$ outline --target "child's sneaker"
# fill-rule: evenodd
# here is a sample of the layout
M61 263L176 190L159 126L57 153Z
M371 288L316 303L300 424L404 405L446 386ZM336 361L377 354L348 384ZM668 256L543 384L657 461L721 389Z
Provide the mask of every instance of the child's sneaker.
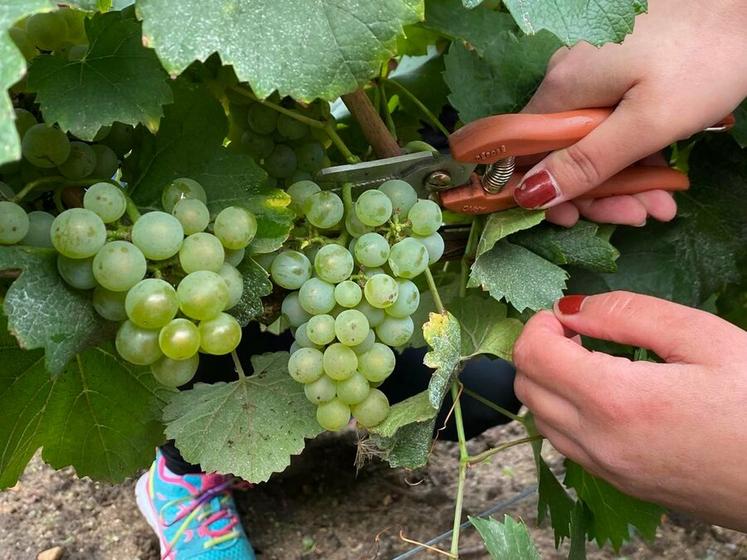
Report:
M175 475L166 467L165 459L159 450L152 466L138 481L136 491L137 505L159 538L162 560L255 560L255 554L241 525L231 493L232 479L216 474L199 474Z

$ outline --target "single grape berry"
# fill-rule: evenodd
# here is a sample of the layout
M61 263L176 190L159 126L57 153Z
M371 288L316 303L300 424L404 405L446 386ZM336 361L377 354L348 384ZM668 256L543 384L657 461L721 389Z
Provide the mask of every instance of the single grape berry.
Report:
M325 281L335 284L339 283L349 278L352 273L354 265L353 257L346 248L336 244L328 244L319 249L314 259L314 268L318 277Z
M347 308L352 308L356 306L361 302L362 296L362 290L358 284L350 280L345 280L335 286L334 294L336 302L341 306Z
M389 242L381 235L372 231L361 236L356 241L354 250L356 259L360 264L366 267L379 267L385 264L389 258L390 250Z
M323 376L323 354L319 350L312 348L300 348L291 355L288 363L289 375L296 381L303 384L315 382Z
M398 296L398 285L394 278L385 274L376 274L368 279L364 287L364 292L367 302L375 308L383 309L394 304Z
M117 240L105 244L93 259L93 272L97 282L106 289L119 292L128 290L144 278L147 267L146 259L140 250L134 245L125 241Z
M166 212L172 212L174 207L178 201L184 198L193 198L199 200L204 203L207 203L207 196L203 187L195 180L188 178L180 178L174 180L165 187L162 194L162 206Z
M274 109L261 103L253 103L248 111L247 116L248 123L252 130L260 134L271 134L275 129L277 124L278 114Z
M24 238L20 241L20 245L49 248L53 247L51 240L51 227L55 218L52 214L42 211L33 211L28 213L29 227L28 231ZM0 229L3 225L2 210L0 210ZM0 245L2 242L2 235L0 232Z
M241 299L244 287L243 278L240 272L233 266L227 263L224 263L218 273L223 279L227 285L229 296L228 301L226 305L226 309L230 309L236 306Z
M199 367L199 356L196 354L183 360L174 360L165 356L150 366L156 380L163 385L172 388L177 388L187 383L193 378Z
M361 194L355 204L355 214L363 224L373 227L380 226L387 222L390 218L392 214L392 203L388 196L382 192L377 190L368 190Z
M321 191L321 189L318 184L310 180L300 180L290 185L287 190L287 194L291 197L291 203L290 207L299 215L303 215L303 209L309 196Z
M224 209L217 215L214 225L214 232L225 248L233 250L243 249L248 246L255 236L257 231L257 221L254 215L244 208L231 206Z
M96 167L96 155L93 149L87 144L82 142L75 141L70 143L70 151L67 159L62 163L58 165L58 169L65 178L72 180L81 180L91 175Z
M399 318L388 316L376 328L376 335L379 340L387 345L395 348L406 344L410 339L414 331L414 324L411 317Z
M347 426L351 414L350 407L337 398L335 398L327 402L322 403L317 407L316 416L318 422L321 427L329 431L338 431Z
M165 260L175 255L179 252L184 240L184 230L178 219L171 215L160 211L153 211L142 215L134 224L131 233L132 241L143 253L149 260ZM221 264L224 256L221 253Z
M105 145L101 144L93 144L91 147L96 157L96 165L90 177L101 179L112 179L116 172L119 166L119 160L117 155L112 149Z
M353 405L361 402L369 395L370 387L368 380L360 373L356 372L349 379L338 382L336 387L337 397L344 403L348 405Z
M335 307L334 290L334 285L317 278L311 278L302 285L299 291L299 301L303 309L312 315L316 315L328 313Z
M277 131L285 138L289 140L299 140L308 134L309 130L309 126L294 118L284 114L280 114L277 118Z
M64 132L53 126L43 123L39 123L29 128L23 137L22 144L22 154L34 166L42 168L54 168L67 160L71 150L70 142Z
M105 224L114 222L124 215L127 207L127 200L122 189L112 184L104 182L100 182L95 184L88 188L84 196L83 203L83 207L97 214Z
M51 230L51 239L56 251L70 258L86 258L95 255L104 245L106 241L106 228L104 223L98 215L91 211L83 208L73 208L64 211L55 218Z
M46 12L33 15L26 20L26 31L32 43L41 50L46 51L55 51L61 48L67 39L68 33L68 26L65 17L58 12Z
M361 402L352 406L352 413L358 424L365 428L370 428L379 424L387 418L390 409L388 400L382 391L372 388L366 398Z
M300 347L305 348L312 348L321 349L321 346L313 342L307 335L306 329L308 324L306 322L295 329L294 335L295 341Z
M443 255L445 248L445 243L443 237L438 232L426 237L414 236L412 237L422 243L427 248L429 259L429 265L435 264Z
M359 356L363 355L371 349L375 343L376 339L374 330L370 330L364 341L357 345L350 348Z
M132 364L145 366L153 364L163 356L158 341L158 330L150 330L139 327L130 321L126 321L120 326L115 339L115 346L121 357Z
M199 323L200 341L200 347L202 352L214 355L224 355L229 353L236 349L241 341L242 333L241 327L236 319L230 315L225 313L221 313L211 319L203 320Z
M347 346L355 346L363 342L368 335L370 328L368 321L365 315L358 310L348 309L339 313L335 319L335 333L338 340Z
M328 229L334 227L342 220L344 213L344 206L342 201L339 196L332 192L328 191L321 191L308 197L305 203L304 210L307 220L314 226L323 229Z
M98 314L109 321L118 322L125 320L127 317L125 306L125 301L127 292L114 292L100 286L96 286L93 292L92 304Z
M149 329L157 329L165 326L174 318L179 308L176 290L167 282L161 279L149 278L139 282L128 291L125 302L125 308L129 319L138 326Z
M398 296L394 304L387 308L385 312L392 317L403 318L410 316L416 312L420 303L420 293L418 287L411 281L398 278L397 283L399 288L398 292Z
M386 379L394 370L396 366L396 358L394 353L389 346L376 341L368 351L358 356L359 363L358 370L370 383L377 383Z
M441 227L442 221L442 214L440 206L431 200L418 200L409 211L407 216L411 224L413 233L422 236L428 236L433 234Z
M210 214L208 208L201 200L186 198L178 201L174 207L172 213L182 225L184 232L187 236L204 231L207 227L210 221Z
M179 261L182 268L185 272L190 273L200 271L207 271L218 272L224 263L225 257L225 250L219 239L210 233L200 232L191 235L184 239L179 252Z
M340 343L334 343L326 348L323 355L323 365L325 374L336 381L340 381L350 378L358 367L358 362L357 355L348 347Z
M325 375L322 375L318 380L304 385L304 392L307 399L312 403L316 405L329 401L335 398L337 388L335 382Z
M198 352L200 345L200 333L198 327L192 321L182 318L178 318L172 320L160 330L158 339L160 347L165 356L174 360L184 360L189 358Z
M300 305L298 292L296 291L288 294L284 299L281 305L281 313L288 321L291 327L296 328L310 320L311 315L304 310Z
M205 320L215 317L225 309L229 299L228 287L222 277L213 271L195 271L183 278L177 287L177 295L181 311L190 318L198 320Z
M57 257L57 268L60 275L67 284L75 288L83 290L89 290L96 287L96 280L93 273L93 258L91 257L84 259L71 259L60 254Z
M297 159L295 153L292 148L284 144L276 144L271 154L264 159L264 166L268 174L272 177L280 179L286 179L292 177L296 171L297 167Z
M272 279L277 285L290 290L295 290L300 288L311 276L311 262L304 254L297 251L283 251L273 260L270 269Z
M18 243L28 234L30 226L30 220L24 209L19 205L13 202L7 201L0 201L0 244L5 245L10 245Z
M335 340L335 318L327 314L322 314L310 318L306 324L305 332L310 341L316 345L325 346Z
M325 153L324 147L318 142L312 142L303 143L296 151L298 166L300 169L310 172L316 172L324 167Z
M427 250L423 244L413 238L406 238L392 246L388 262L393 274L399 277L409 279L414 278L426 270L429 263L429 255Z

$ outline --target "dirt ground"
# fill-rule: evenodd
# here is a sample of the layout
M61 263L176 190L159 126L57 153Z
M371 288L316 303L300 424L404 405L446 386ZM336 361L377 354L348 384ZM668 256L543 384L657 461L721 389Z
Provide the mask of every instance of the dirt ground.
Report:
M414 546L399 537L425 542L450 528L456 477L456 444L438 441L429 467L417 472L387 469L382 463L369 464L356 475L353 465L355 450L352 434L320 438L284 473L237 496L243 520L261 560L392 560ZM0 560L26 560L53 546L63 546L66 560L159 560L157 541L135 507L134 480L115 486L77 479L70 470L54 472L35 457L16 487L0 494ZM747 559L747 535L706 525L678 515L668 516L653 545L636 540L618 553L589 546L589 559L664 559L695 560ZM471 470L465 495L465 511L474 515L515 496L535 483L530 449L526 446L510 449L493 462ZM529 524L544 559L564 559L567 550L555 551L551 530L536 526L536 498L533 494L495 515L501 519L504 512L521 517ZM516 426L492 429L470 443L470 451L475 453L522 434ZM487 559L474 530L464 531L461 559ZM431 552L421 552L409 558L446 558ZM559 458L549 455L552 468L560 467Z

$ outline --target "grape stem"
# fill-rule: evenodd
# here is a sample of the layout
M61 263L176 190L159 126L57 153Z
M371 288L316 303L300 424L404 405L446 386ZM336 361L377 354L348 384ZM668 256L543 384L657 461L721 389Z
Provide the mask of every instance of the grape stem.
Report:
M415 105L433 126L448 138L450 134L448 130L440 121L435 114L428 109L413 93L400 83L389 78L381 78L382 81L386 83L387 86L391 86Z
M451 386L451 392L453 403L454 418L457 432L459 449L460 455L458 473L457 491L455 501L455 508L450 553L457 559L459 550L459 543L463 504L464 488L466 480L467 469L469 464L470 458L467 448L461 408L460 403L460 393L458 381L456 379Z
M336 130L336 125L332 121L328 121L325 126L325 131L335 146L348 163L352 164L360 162L360 158L353 153L338 134Z
M231 356L233 360L236 372L241 380L245 379L246 375L238 355L235 350L231 352Z
M468 457L468 465L472 466L483 462L492 456L509 448L528 443L532 443L544 439L542 435L536 434L507 442L473 456Z
M397 136L396 127L392 117L392 114L390 109L385 87L383 81L379 81L377 87L380 92L382 100L381 106L384 116L387 128L392 136L396 140Z
M437 311L441 314L446 314L446 310L444 306L432 275L430 268L426 268L424 272L429 289L434 301Z
M141 216L141 215L137 207L133 201L128 197L126 197L127 202L126 207L126 214L130 220L134 224Z

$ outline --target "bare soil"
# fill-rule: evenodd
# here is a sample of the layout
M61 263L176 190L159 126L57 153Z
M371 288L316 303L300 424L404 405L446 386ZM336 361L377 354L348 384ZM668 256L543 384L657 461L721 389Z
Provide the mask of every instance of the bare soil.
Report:
M366 465L357 475L354 468L355 448L352 433L341 436L326 436L312 443L285 473L236 496L244 523L261 560L391 560L415 546L402 539L425 542L451 528L456 480L456 444L437 441L429 467L416 472L389 469L379 461ZM158 543L137 509L134 497L134 480L115 486L77 478L71 469L54 472L36 457L16 487L0 494L0 559L29 560L45 549L62 545L65 560L159 560ZM651 545L636 539L618 553L589 544L590 560L622 559L631 560L658 559L700 560L747 559L747 535L704 524L674 513L667 517ZM525 446L507 450L490 463L471 469L465 494L465 512L473 515L514 497L535 483L531 450ZM551 529L536 526L536 494L531 495L494 515L500 519L505 512L526 520L545 560L566 558L567 549L555 550ZM475 453L521 435L519 427L494 428L469 443L471 453ZM463 534L461 559L488 559L474 530L467 530ZM426 550L410 558L447 558ZM560 458L549 452L550 466L560 468ZM448 549L447 539L440 545Z

